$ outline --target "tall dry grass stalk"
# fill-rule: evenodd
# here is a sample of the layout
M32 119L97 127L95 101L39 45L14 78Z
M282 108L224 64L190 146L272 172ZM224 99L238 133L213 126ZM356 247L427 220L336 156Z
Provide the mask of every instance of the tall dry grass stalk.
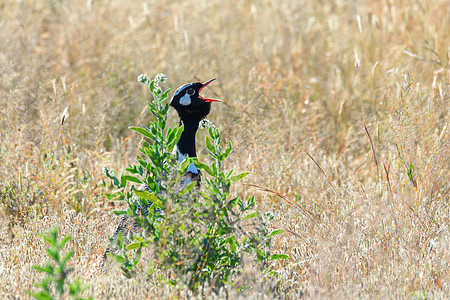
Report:
M63 234L71 233L74 239L67 245L74 250L75 277L85 276L91 287L87 293L97 298L151 297L158 295L189 297L186 292L163 286L148 286L143 278L126 280L113 268L104 275L93 268L116 222L101 194L106 190L102 165L122 171L135 156L139 140L126 127L148 122L149 116L145 110L146 93L135 80L137 74L165 72L175 87L184 82L217 77L219 83L207 92L224 100L224 104L215 106L210 118L236 147L225 167L252 171L245 184L233 191L245 197L256 191L259 210L271 209L277 213L274 227L287 228L287 233L275 240L274 249L290 254L290 259L277 265L284 275L272 281L255 278L254 290L261 288L261 293L247 291L240 296L259 298L267 297L400 298L412 297L445 298L449 293L449 142L448 115L450 84L450 19L447 0L427 1L269 1L166 1L152 2L130 1L5 1L0 5L0 147L0 283L0 298L24 297L38 277L30 266L39 263L45 247L35 234L58 223ZM61 127L61 115L67 106L69 115ZM230 287L228 297L239 296ZM245 275L251 278L257 276L249 269Z

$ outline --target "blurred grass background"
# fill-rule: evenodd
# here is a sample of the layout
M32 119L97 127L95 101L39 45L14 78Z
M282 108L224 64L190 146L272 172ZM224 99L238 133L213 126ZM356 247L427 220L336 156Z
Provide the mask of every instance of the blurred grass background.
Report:
M244 195L256 194L260 210L274 210L276 217L275 227L289 230L275 241L273 249L290 254L290 259L275 265L285 275L266 284L250 269L245 276L255 277L255 288L246 292L256 298L268 293L290 297L445 298L449 293L449 152L448 113L450 85L450 17L448 0L424 1L389 0L375 1L160 1L67 0L15 1L7 0L0 3L0 216L0 264L1 298L25 297L38 275L30 267L41 262L45 247L35 234L58 223L64 234L73 234L75 276L82 276L91 286L88 292L96 298L144 297L154 295L183 296L166 286L149 286L143 280L127 281L116 269L107 274L96 272L94 266L117 222L102 194L106 189L102 166L112 167L119 172L134 160L140 139L126 128L150 121L145 105L150 94L135 80L140 73L152 75L162 72L169 76L167 87L174 89L187 82L219 78L204 91L204 95L224 99L224 104L214 104L209 118L221 130L224 140L231 140L235 148L225 168L252 172L244 185L237 186L235 192ZM204 132L199 132L197 143L200 153L204 154ZM69 115L61 127L61 115L67 106ZM170 113L175 124L177 115Z

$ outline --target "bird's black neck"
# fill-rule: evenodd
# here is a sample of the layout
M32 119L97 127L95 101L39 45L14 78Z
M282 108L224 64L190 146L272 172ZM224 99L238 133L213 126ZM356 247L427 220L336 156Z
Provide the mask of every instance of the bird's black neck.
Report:
M182 120L183 126L184 124L184 129L181 135L177 145L179 150L181 154L186 155L190 157L196 157L196 155L195 136L199 126L199 120Z

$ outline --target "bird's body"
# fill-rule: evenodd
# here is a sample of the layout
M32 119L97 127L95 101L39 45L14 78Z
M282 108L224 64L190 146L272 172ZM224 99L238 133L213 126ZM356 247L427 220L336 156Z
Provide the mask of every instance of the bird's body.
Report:
M177 145L178 159L181 163L188 157L196 157L196 151L195 138L200 122L209 114L212 102L221 100L200 97L200 91L215 79L202 83L198 82L185 84L177 89L172 98L170 104L177 112L180 120L179 127L183 124L184 128ZM131 216L124 215L114 234L114 240L121 233L125 238L131 232L137 232L141 229ZM200 171L196 168L194 164L190 164L185 175L179 181L180 190L182 190L185 186L191 182L197 182L197 186L199 186L201 179ZM107 259L107 254L113 250L109 247L104 251L103 260ZM148 214L148 207L140 209L142 214ZM137 190L148 190L147 186L143 184Z

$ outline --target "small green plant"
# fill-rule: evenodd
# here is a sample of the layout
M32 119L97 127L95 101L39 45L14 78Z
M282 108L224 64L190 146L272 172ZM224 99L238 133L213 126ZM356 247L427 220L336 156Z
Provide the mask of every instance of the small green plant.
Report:
M68 261L72 256L74 252L71 250L64 255L61 251L67 242L71 239L70 235L65 236L62 240L58 240L58 227L54 227L46 234L38 234L45 242L49 246L46 250L47 254L53 261L53 263L48 263L43 266L33 266L34 269L47 275L44 279L34 285L42 290L41 291L35 292L30 292L30 295L37 299L61 299L69 297L73 299L93 299L91 298L83 298L78 296L89 287L84 286L81 280L76 279L74 283L70 283L67 281L68 275L74 270L66 265ZM55 291L56 289L57 296L52 295Z
M417 182L414 178L414 172L413 174L414 168L413 162L410 162L409 169L407 170L407 174L409 179L413 185L416 190L417 188Z
M151 81L143 74L137 79L142 83L147 84L154 99L148 103L150 111L155 118L149 127L129 127L150 141L144 141L137 157L138 164L129 166L126 170L131 174L118 177L106 168L106 173L118 190L108 195L112 199L119 199L128 203L127 211L115 211L119 215L127 215L133 218L142 230L126 238L131 241L127 246L123 236L119 234L116 245L115 257L127 274L137 271L143 248L151 248L152 258L145 272L150 276L158 268L166 270L157 278L173 285L183 283L193 290L201 283L207 281L217 288L232 281L241 271L244 255L253 255L256 263L262 271L268 274L274 274L267 262L271 260L288 258L285 254L270 254L271 237L283 233L282 229L267 231L267 225L275 218L271 212L262 214L255 209L255 199L253 195L244 202L240 197L231 195L230 188L233 183L247 176L249 172L233 175L233 169L226 173L221 165L233 150L230 141L224 150L221 144L220 133L210 121L203 121L201 125L209 128L205 144L212 162L209 166L190 157L179 164L174 149L184 127L167 128L168 103L164 103L168 96L168 90L163 92L159 85L166 76L158 75ZM185 174L190 163L194 163L196 167L204 172L201 189L195 189L196 182L182 184L179 179ZM147 188L138 190L134 185L143 183ZM133 185L126 189L128 181Z

